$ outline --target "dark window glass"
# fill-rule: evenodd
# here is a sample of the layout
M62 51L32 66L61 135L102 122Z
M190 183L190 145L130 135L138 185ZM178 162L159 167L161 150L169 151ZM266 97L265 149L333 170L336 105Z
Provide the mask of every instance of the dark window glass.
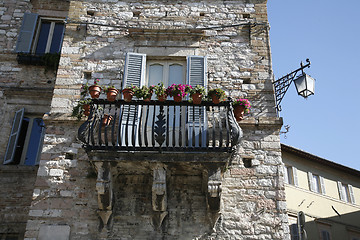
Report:
M44 123L42 119L34 119L33 124L31 131L30 139L28 144L28 148L25 160L25 165L35 165L39 152L39 147L42 142L42 134Z
M16 147L13 164L19 164L20 162L23 150L26 137L28 127L29 123L29 118L23 118L21 129L19 134L18 141L16 145Z
M46 47L49 35L50 27L51 23L47 22L42 22L41 25L40 33L39 34L38 41L35 53L39 55L44 54L46 50Z
M63 37L64 24L62 23L56 23L54 29L51 46L50 49L50 53L59 53L61 49L62 35Z

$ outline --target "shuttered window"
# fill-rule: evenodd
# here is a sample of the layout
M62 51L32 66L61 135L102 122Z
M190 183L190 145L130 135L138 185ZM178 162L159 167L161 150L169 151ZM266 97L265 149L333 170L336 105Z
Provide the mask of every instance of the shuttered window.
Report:
M24 53L31 54L42 55L46 53L60 53L64 34L65 26L65 22L61 19L40 18L38 14L32 13L24 13L23 19L18 38L16 48L16 53Z
M352 185L343 183L339 181L337 182L338 186L338 189L340 200L351 203L355 204L355 200L353 192L353 188Z
M24 108L15 113L13 124L6 151L5 158L3 163L6 164L36 165L39 161L44 135L44 123L42 119L38 118L30 118L24 117Z

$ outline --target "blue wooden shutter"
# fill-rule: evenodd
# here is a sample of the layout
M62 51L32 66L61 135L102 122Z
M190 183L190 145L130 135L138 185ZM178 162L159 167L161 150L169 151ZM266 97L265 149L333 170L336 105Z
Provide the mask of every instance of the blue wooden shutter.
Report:
M188 84L194 87L198 85L205 86L203 87L207 88L207 76L206 78L207 67L206 60L207 60L206 56L187 56L187 84ZM207 128L206 125L207 123L205 107L194 107L196 108L189 107L188 116L188 123L190 123L189 128L189 138L190 136L189 142L192 142L192 131L193 133L192 125L198 128L195 128L196 135L199 131L198 126L199 124L199 119L200 119L202 131L202 145L205 146L206 138L206 134L205 132ZM199 142L196 139L195 142Z
M9 164L13 162L17 143L18 142L18 138L21 128L23 118L24 114L24 108L16 112L14 117L13 124L6 151L4 160L4 164Z
M146 54L132 53L127 53L125 63L123 83L123 89L126 87L131 85L140 87L144 85L145 81ZM128 132L128 141L130 144L135 136L137 143L137 135L133 136L131 132L137 133L137 129L133 129L133 122L135 122L135 128L137 127L140 115L140 106L134 106L124 105L123 112L122 127L122 131L124 135L126 127ZM121 138L124 139L125 135ZM126 120L129 119L129 122Z
M18 36L16 48L16 52L29 53L30 53L31 49L32 41L34 36L37 20L38 18L38 14L32 13L24 13L22 24L20 30L19 36Z

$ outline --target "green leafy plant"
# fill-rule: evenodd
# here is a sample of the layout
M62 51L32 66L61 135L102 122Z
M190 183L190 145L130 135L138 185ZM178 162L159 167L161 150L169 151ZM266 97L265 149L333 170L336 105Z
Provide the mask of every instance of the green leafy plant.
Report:
M116 89L117 90L114 85L111 85L107 87L103 87L105 93L108 93L109 89Z
M205 95L205 87L200 85L196 85L196 86L191 88L190 93L191 95L197 93L204 95Z
M84 111L83 106L91 103L92 100L90 98L88 99L80 99L74 107L73 106L72 115L70 116L75 117L79 120L81 119L84 113Z
M149 86L142 86L142 87L137 89L134 93L135 96L140 99L141 98L146 99L151 97L153 93L155 86L153 85Z
M225 97L226 96L225 91L219 88L215 88L217 89L210 89L208 93L208 95L211 99L212 96L216 96L218 99L223 100Z
M154 86L154 90L156 95L158 96L162 96L162 95L166 94L166 89L163 83L162 82L158 84L159 85Z

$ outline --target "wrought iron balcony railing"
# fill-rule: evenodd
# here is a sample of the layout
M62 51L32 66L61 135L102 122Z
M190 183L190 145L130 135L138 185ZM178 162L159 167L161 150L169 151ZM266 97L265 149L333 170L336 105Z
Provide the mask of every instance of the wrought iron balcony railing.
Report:
M154 101L147 102L139 100L134 100L130 102L126 102L122 100L111 102L104 100L92 100L90 114L86 122L81 125L78 132L78 137L84 144L85 150L128 151L184 152L230 152L235 145L239 142L242 132L234 117L230 100L217 104L207 101L203 101L199 106L187 101L183 101L179 103L168 100L164 102Z

